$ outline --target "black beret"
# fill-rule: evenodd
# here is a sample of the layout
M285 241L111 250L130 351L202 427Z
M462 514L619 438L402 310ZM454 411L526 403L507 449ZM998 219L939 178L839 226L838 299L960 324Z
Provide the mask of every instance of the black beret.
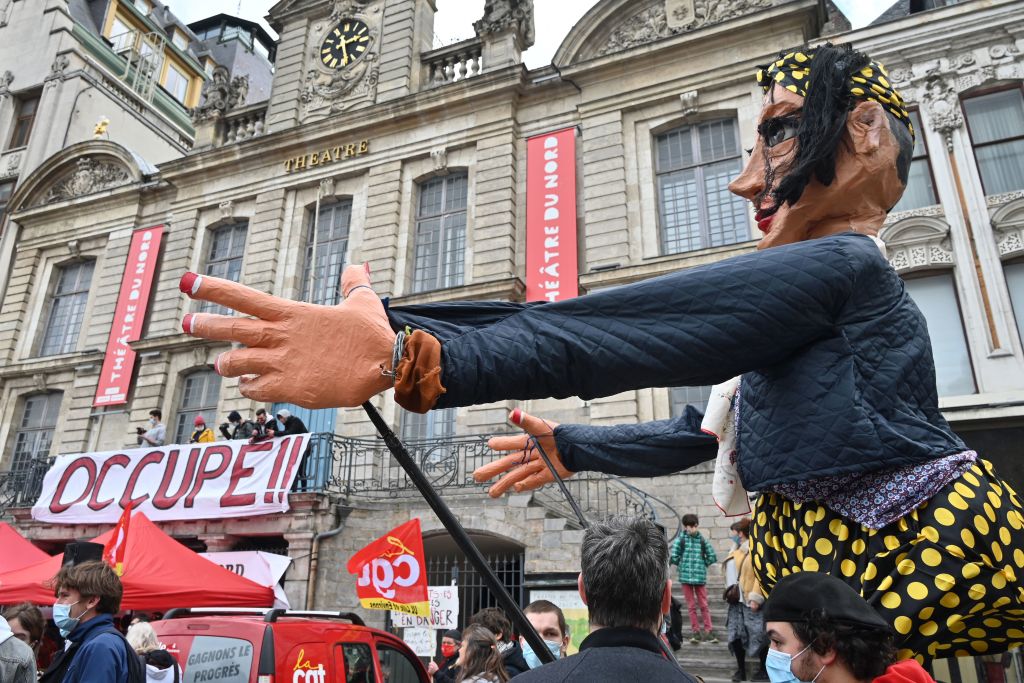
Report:
M764 621L795 622L805 622L814 610L825 618L838 623L872 628L891 629L890 625L851 587L841 580L830 575L818 572L798 572L780 579L770 594L762 609Z
M450 638L456 641L461 642L462 638L461 632L455 629L451 629L443 632L443 637Z

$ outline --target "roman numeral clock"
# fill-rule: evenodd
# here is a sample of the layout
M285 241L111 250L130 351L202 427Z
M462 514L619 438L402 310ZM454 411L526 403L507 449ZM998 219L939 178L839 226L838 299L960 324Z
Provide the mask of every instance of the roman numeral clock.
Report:
M378 0L351 13L338 12L311 27L309 38L309 58L306 69L306 77L301 99L300 120L315 120L342 111L374 103L376 95L379 69L378 48L381 14Z
M358 19L342 19L328 34L321 44L320 57L323 64L330 69L345 68L357 61L366 53L371 38L369 27L362 21Z

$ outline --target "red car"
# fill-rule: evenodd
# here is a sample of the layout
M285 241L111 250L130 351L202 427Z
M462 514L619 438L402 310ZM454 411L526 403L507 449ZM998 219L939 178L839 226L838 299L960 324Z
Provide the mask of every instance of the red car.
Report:
M152 624L160 640L181 665L183 672L181 683L428 683L429 677L421 662L405 643L392 634L365 626L361 618L352 613L304 612L281 609L261 610L237 609L174 609Z

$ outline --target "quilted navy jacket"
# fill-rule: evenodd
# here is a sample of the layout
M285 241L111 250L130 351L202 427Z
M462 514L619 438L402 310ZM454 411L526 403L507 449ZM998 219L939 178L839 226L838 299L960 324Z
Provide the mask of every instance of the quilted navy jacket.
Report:
M779 483L916 464L967 449L939 413L931 349L924 318L905 291L901 280L868 237L848 233L759 251L705 266L556 303L456 303L391 308L389 315L395 330L406 325L430 332L442 342L442 382L447 390L435 407L440 408L514 399L578 396L587 400L640 388L715 384L742 373L738 441L740 474L747 490L763 490ZM699 431L699 415L691 410L673 420L609 427L562 425L555 432L567 468L636 476L667 475L714 457L713 442Z

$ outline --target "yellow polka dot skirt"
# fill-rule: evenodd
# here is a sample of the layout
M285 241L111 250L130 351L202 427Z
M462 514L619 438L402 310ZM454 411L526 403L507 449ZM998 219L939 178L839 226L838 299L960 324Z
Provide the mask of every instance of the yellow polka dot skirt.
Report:
M910 514L877 531L852 522L815 502L798 504L776 493L762 494L755 505L752 535L753 563L763 589L769 593L778 578L799 571L823 571L846 580L895 627L900 659L913 657L922 662L935 658L994 654L1024 645L1024 512L1015 491L995 476L989 463L981 460Z

